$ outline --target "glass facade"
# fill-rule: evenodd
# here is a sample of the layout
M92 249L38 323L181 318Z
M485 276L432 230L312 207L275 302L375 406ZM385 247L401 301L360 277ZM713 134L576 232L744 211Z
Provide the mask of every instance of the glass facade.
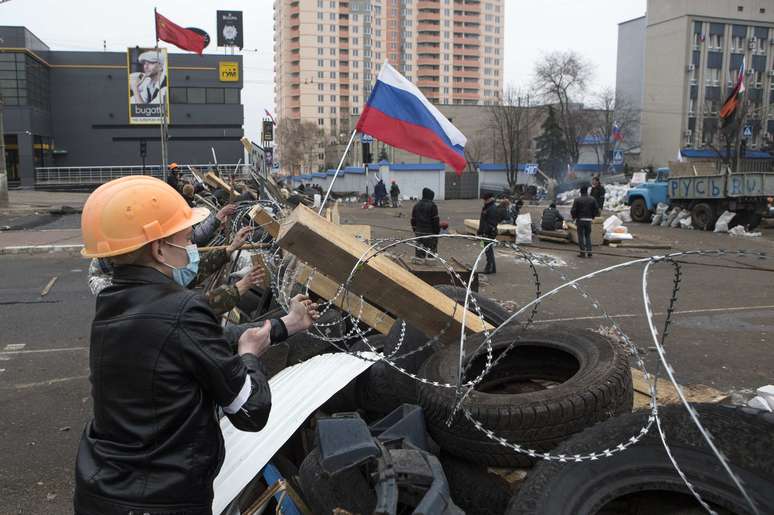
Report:
M30 106L49 111L50 97L49 70L42 64L30 56L20 52L0 52L0 92L6 105L13 106Z
M171 104L240 104L240 89L234 88L179 88L173 87L171 90Z

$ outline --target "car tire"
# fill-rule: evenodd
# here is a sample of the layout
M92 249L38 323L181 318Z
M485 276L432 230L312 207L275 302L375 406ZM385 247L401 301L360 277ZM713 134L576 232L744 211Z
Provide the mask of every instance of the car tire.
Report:
M631 217L634 222L643 223L649 223L652 217L652 213L647 207L645 202L643 198L637 198L632 201L630 209L630 213Z
M442 464L449 486L451 497L455 504L464 510L467 515L487 515L504 513L510 500L518 490L519 483L511 483L503 476L493 472L486 466L465 461L444 453L439 458Z
M667 455L654 424L642 440L623 451L592 461L542 462L531 471L519 492L512 500L506 513L524 515L544 514L565 515L584 513L705 513L677 473ZM774 415L749 408L705 404L696 406L701 423L713 435L715 444L723 453L735 474L739 477L761 513L771 513L774 503ZM719 513L749 514L751 509L701 435L683 405L659 407L659 413L669 447L679 466L705 501L711 503ZM569 455L584 454L614 447L637 434L647 421L650 412L639 411L603 422L567 440L555 452ZM652 503L656 511L643 510L643 504L648 502L649 493L656 496ZM667 508L668 503L680 504L681 510Z
M612 416L631 411L633 399L631 374L627 352L622 345L593 332L558 328L525 331L515 327L502 329L492 340L493 355L498 355L515 341L515 346L466 399L463 404L473 418L500 437L528 449L546 452L571 435ZM429 432L444 451L466 460L497 467L527 467L535 461L526 454L517 453L487 437L459 411L454 416L451 427L446 426L455 402L455 393L453 389L421 384L419 388L419 403L424 409ZM457 384L459 349L450 346L428 358L418 375L440 383ZM464 365L473 362L465 380L475 378L484 367L486 357L483 351L475 355L484 335L477 335L466 339Z
M303 461L299 469L299 481L304 497L313 513L320 514L326 513L330 514L337 508L341 508L351 513L366 514L373 513L376 506L376 494L359 467L354 467L340 472L332 476L328 475L322 468L319 449L315 448Z
M711 205L707 203L702 202L695 205L691 210L691 221L694 228L698 230L710 231L714 229L717 218L715 211Z

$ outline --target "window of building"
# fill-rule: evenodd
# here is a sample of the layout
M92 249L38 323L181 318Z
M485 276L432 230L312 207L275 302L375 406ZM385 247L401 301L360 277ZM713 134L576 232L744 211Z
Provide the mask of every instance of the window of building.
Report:
M324 119L322 118L318 118L318 126L324 126Z
M240 90L236 88L225 88L224 93L224 98L225 104L240 104Z
M173 104L188 104L187 93L187 88L177 88L173 87L170 91L170 102Z
M324 114L324 107L321 105L319 105L317 109L319 115L320 114Z
M206 95L205 88L187 88L187 93L188 103L193 104L206 104Z
M226 95L223 88L207 88L206 97L208 104L224 104L226 101Z

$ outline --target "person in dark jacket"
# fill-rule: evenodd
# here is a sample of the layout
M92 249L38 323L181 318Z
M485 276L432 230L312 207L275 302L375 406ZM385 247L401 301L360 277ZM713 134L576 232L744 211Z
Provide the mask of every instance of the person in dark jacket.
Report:
M541 223L541 229L545 231L553 231L562 229L564 219L556 207L555 203L551 203L548 208L543 211Z
M604 186L602 185L599 176L592 177L592 187L590 192L590 196L594 198L596 201L600 211L604 209L604 205L606 193Z
M417 237L440 234L440 220L437 205L433 202L434 196L434 192L428 188L423 188L422 193L422 199L412 209L411 223L412 229ZM434 253L437 253L437 238L431 237L418 240L415 243L426 248ZM427 253L422 248L415 248L415 257L419 259L426 259Z
M395 180L392 180L390 189L389 193L390 193L392 207L395 208L399 207L399 200L400 190Z
M382 179L379 179L377 183L374 188L374 199L377 207L384 207L385 202L387 195L387 190L385 185Z
M171 187L178 191L180 190L179 172L177 163L174 162L168 165L168 169L166 181Z
M483 196L484 203L482 207L477 235L495 240L497 233L497 226L500 220L495 201L491 193L485 193ZM494 252L494 245L487 247L485 252L486 260L486 266L483 274L492 274L496 273L496 266Z
M85 258L109 258L114 268L113 283L98 294L90 342L90 377L93 401L93 417L82 434L76 461L74 504L75 515L164 514L210 515L212 509L213 483L223 461L225 451L216 410L219 406L238 430L256 432L266 426L271 408L271 392L259 356L272 344L309 327L318 316L315 305L301 295L292 299L288 315L244 331L238 340L236 353L230 349L218 320L202 295L186 289L198 269L199 255L191 240L191 226L206 217L206 210L188 207L181 195L162 181L146 176L129 176L106 183L92 193L83 208L82 225Z
M592 197L588 195L588 185L583 185L580 189L581 197L574 200L571 210L571 216L576 224L580 251L579 252L579 257L592 257L592 253L591 232L593 219L599 215L600 210L596 200Z

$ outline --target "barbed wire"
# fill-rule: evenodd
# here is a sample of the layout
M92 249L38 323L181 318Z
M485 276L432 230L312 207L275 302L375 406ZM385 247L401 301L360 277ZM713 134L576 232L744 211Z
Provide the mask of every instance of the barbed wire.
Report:
M667 360L664 344L671 325L683 273L675 258L690 256L717 258L732 256L771 259L765 252L740 250L693 250L635 259L600 269L571 280L550 260L534 254L515 244L476 236L451 234L375 240L355 262L344 282L338 283L335 295L320 302L320 314L337 308L337 301L345 313L339 322L315 323L308 333L340 351L374 362L381 361L416 382L434 387L455 390L454 403L446 425L452 425L458 411L485 437L513 451L538 459L563 463L602 459L624 451L641 440L655 423L662 443L673 466L688 489L706 511L715 514L679 466L668 444L658 412L657 381L662 366L695 425L755 514L760 513L741 480L728 465L724 457L712 441L712 435L701 423L698 414L688 401ZM558 454L537 451L501 437L474 418L465 404L467 397L519 342L518 337L495 357L492 342L495 336L529 310L529 316L521 325L521 332L526 331L533 323L542 302L571 287L600 314L635 361L650 389L650 413L644 425L626 440L602 450L580 454ZM350 291L356 276L370 261L399 246L420 248L448 271L452 284L464 285L465 295L462 303L455 302L454 310L442 330L414 349L401 353L406 337L406 321L400 320L401 326L392 352L369 359L345 343L354 339L363 342L371 352L381 352L368 341L372 331L362 319L366 298ZM535 285L536 297L518 309L490 332L482 310L471 293L473 274L465 282L451 264L437 253L421 244L428 238L449 238L484 244L474 263L474 271L488 247L504 247L513 251L529 265ZM642 290L648 326L660 358L654 373L649 373L637 347L616 321L602 308L602 303L590 294L582 283L608 273L638 265L644 266ZM459 343L460 358L456 384L445 383L413 373L401 366L397 361L437 345L452 326L458 307L462 310ZM279 305L287 311L294 291L309 294L317 269L309 264L310 272L303 284L299 284L297 260L283 255L275 241L270 249L251 251L264 253L272 276L271 288ZM660 339L654 324L654 315L647 289L647 274L655 263L670 263L674 268L673 286ZM467 364L463 363L463 353L467 335L466 329L469 313L478 319L482 328L483 340L473 352L467 354ZM539 263L558 274L563 283L542 294L540 279L535 263ZM486 353L486 361L482 370L475 379L463 381L475 357ZM335 338L325 334L323 329L345 321L351 322L351 328ZM350 298L358 298L359 306L350 306ZM240 206L239 212L244 216L248 210Z

